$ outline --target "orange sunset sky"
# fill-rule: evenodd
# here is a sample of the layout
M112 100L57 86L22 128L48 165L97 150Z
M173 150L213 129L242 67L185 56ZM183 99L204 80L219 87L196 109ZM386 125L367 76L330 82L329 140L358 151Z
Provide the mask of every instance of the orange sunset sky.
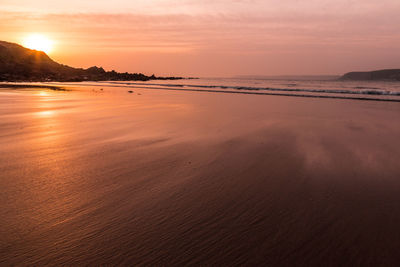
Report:
M139 72L147 74L197 76L268 75L342 74L354 70L369 70L385 68L400 68L400 0L394 0L230 0L135 0L92 1L72 0L65 1L49 0L0 0L0 26L1 40L20 43L30 33L39 33L54 41L54 46L50 56L58 62L76 67L102 66L108 70Z

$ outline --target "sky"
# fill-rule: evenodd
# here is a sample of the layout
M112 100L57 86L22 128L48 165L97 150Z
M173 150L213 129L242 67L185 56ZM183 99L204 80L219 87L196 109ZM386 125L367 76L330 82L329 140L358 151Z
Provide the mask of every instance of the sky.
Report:
M0 0L0 40L20 43L30 33L41 33L54 41L54 48L50 55L57 62L77 67L103 66L107 70L138 72L147 74L206 77L223 77L241 75L339 75L349 71L358 71L388 68L400 68L400 0L209 0L95 0L70 0L66 1L50 0Z

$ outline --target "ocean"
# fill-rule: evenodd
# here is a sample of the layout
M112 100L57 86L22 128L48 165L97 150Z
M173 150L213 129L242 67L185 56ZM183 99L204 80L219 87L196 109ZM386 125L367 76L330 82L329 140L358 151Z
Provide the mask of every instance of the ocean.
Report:
M207 78L176 80L160 80L141 82L133 82L115 81L94 83L87 83L96 86L106 85L115 87L138 88L161 90L176 90L201 92L232 93L236 93L262 95L271 95L292 96L305 97L346 99L399 101L400 97L400 83L395 81L355 81L341 80L337 77L323 76L299 76L295 77L280 78L262 77L222 78Z

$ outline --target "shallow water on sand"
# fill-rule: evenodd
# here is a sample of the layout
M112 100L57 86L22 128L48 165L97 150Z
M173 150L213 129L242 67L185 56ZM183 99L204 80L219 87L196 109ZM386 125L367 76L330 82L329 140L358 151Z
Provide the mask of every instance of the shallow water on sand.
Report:
M119 264L176 265L180 264L225 265L242 264L303 265L322 264L331 266L348 265L395 265L399 263L400 225L400 123L400 104L395 102L365 101L194 92L120 88L101 84L101 86L70 86L71 91L53 91L46 89L9 90L1 88L0 95L0 252L0 265L44 265Z
M207 78L195 79L173 80L160 80L143 82L137 81L119 81L97 82L87 82L86 85L97 87L101 87L105 86L117 88L125 88L155 90L203 92L238 94L266 95L289 96L293 96L307 98L327 98L334 99L367 100L396 102L400 102L400 81L353 81L334 79L311 79L304 77L301 79L283 79L259 78ZM83 83L76 83L79 87ZM59 83L46 83L48 84L57 84ZM75 83L67 83L72 85Z

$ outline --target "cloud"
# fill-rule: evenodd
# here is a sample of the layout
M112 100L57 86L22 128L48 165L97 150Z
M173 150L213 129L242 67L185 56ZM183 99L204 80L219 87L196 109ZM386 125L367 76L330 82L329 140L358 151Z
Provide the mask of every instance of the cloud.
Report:
M62 33L72 39L84 41L89 45L100 45L104 47L118 47L122 48L137 47L170 47L174 46L178 49L204 49L208 47L215 49L223 44L225 48L233 49L236 45L239 50L244 44L247 51L254 49L260 49L260 45L277 44L283 45L287 42L296 41L296 45L327 43L348 43L359 44L365 41L374 40L375 45L399 40L400 34L400 16L390 19L386 16L376 16L376 14L345 16L339 14L323 15L318 14L311 16L299 14L295 17L287 14L277 14L266 16L252 16L244 14L195 15L179 14L156 15L124 14L98 14L88 13L66 14L48 14L40 15L20 13L4 13L0 19L2 32L22 32L27 30L42 29L55 33Z
M365 63L361 55L374 58L369 65L381 60L389 62L400 58L398 50L400 43L400 15L400 2L387 0L379 2L368 0L358 1L342 0L332 1L320 0L296 1L292 0L280 1L276 0L262 1L255 0L175 1L135 1L136 10L128 12L120 12L120 6L125 0L117 0L107 12L92 12L83 6L80 13L66 12L59 12L60 6L54 7L46 12L2 11L0 18L0 31L4 39L17 41L28 32L44 32L53 37L64 54L78 58L78 54L109 55L120 53L130 54L136 57L152 54L172 54L168 58L173 61L173 57L179 57L198 62L212 56L214 60L225 61L230 60L239 64L253 60L256 71L262 59L278 66L291 62L298 65L294 69L303 70L302 61L314 57L337 62L325 70L333 71L339 69L340 65L350 64L346 59ZM107 2L99 1L99 10ZM132 4L126 10L131 10Z
M2 0L2 9L5 11L22 11L44 13L76 12L78 10L82 12L109 13L119 13L124 12L146 14L199 14L236 13L245 12L251 14L269 14L280 13L293 14L297 13L308 14L344 14L369 13L382 10L398 10L400 7L400 2L396 0L334 0L268 0L162 0L113 0L111 3L107 0L86 1L76 0L63 1L47 0Z

